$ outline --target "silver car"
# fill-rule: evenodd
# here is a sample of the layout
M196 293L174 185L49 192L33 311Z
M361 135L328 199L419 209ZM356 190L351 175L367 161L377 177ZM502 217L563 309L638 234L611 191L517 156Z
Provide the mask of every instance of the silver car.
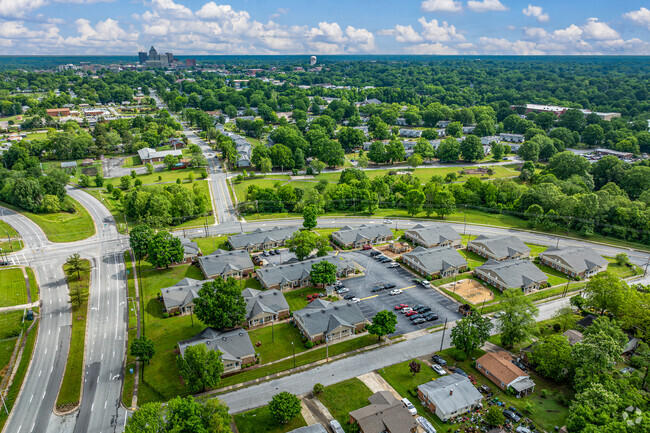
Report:
M331 422L330 420L330 426L333 432L336 433L345 433L340 423L336 420L332 420Z

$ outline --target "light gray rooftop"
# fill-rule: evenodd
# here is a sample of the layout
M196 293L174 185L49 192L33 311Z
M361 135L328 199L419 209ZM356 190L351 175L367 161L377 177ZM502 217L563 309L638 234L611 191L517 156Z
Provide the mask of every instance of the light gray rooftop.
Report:
M454 413L466 407L472 406L482 400L482 395L474 386L467 377L461 375L453 372L452 374L441 377L417 387L445 414L449 414Z
M509 288L525 287L534 282L540 282L547 281L548 277L529 260L513 259L505 260L500 262L490 259L476 269L492 272Z
M338 237L345 245L365 239L374 239L380 237L388 237L393 235L392 231L384 225L374 225L370 226L362 225L357 228L353 228L349 226L344 226L338 231L333 233L333 236Z
M205 344L208 349L222 351L222 358L229 360L239 360L248 355L253 355L255 351L248 334L243 328L237 328L221 331L211 327L208 327L190 339L177 342L182 356L187 347L199 344Z
M292 236L295 232L299 231L299 226L277 227L278 226L268 229L258 228L252 232L229 236L228 240L231 246L236 249L245 248L248 244L257 245L264 244L267 240L278 241L283 241Z
M512 235L502 235L489 237L481 235L469 242L470 245L475 244L481 245L497 257L510 257L517 253L529 253L531 249L517 237Z
M540 257L548 256L559 259L578 272L586 271L590 271L599 267L607 267L608 261L597 253L590 247L567 247L559 249L552 247L540 254Z
M222 275L230 270L238 270L253 269L254 265L247 251L243 250L227 251L219 249L207 256L198 257L199 262L206 275Z
M289 310L289 306L282 292L275 289L264 291L248 288L241 292L247 304L246 311L247 320L256 316L262 311L276 314L284 310Z
M329 333L341 325L348 326L353 326L366 320L364 316L357 304L344 301L329 302L319 299L309 304L304 309L293 312L294 317L301 321L309 335L313 336L323 333Z
M457 232L450 224L436 224L424 226L425 225L418 224L406 232L411 233L415 233L429 245L436 245L448 241L460 240L461 236Z
M312 425L306 426L293 430L287 433L328 433L328 429L327 431L321 424L314 424Z
M182 307L191 303L194 299L198 297L198 292L202 287L204 283L213 280L205 280L201 281L190 278L184 278L173 286L162 289L161 293L165 307L168 310L178 307Z
M259 279L265 286L269 287L287 281L298 281L309 277L312 265L321 261L325 260L336 265L339 271L351 268L357 268L352 260L339 256L328 255L328 256L276 266L269 266L258 269L256 273Z
M457 268L467 266L467 262L465 258L461 256L457 250L451 247L436 247L427 249L422 247L418 247L408 253L403 254L404 257L408 257L417 263L429 273L436 273L451 268Z
M178 156L178 157L182 156L182 150L175 150L157 151L151 148L145 148L138 150L138 154L142 161L155 158L163 158L168 155Z

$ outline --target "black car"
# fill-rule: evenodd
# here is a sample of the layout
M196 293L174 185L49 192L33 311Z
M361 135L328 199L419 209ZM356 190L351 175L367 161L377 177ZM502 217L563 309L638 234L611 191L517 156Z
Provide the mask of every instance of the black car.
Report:
M381 252L376 250L374 250L370 252L370 256L375 257L373 256L377 256L381 254Z
M416 311L420 308L426 307L425 306L421 304L418 304L412 307L412 309Z
M468 377L467 373L466 373L461 369L457 367L458 368L452 368L452 372L453 371L463 376Z
M388 284L384 284L383 288L387 290L390 289L392 289L396 287L396 284L392 283L386 283Z
M376 286L371 289L371 292L378 292L383 290L383 286Z
M425 313L424 318L428 321L433 321L438 320L438 315L432 312L430 312L426 314Z
M420 314L416 314L411 316L408 318L412 321L419 318L423 318L422 317Z
M414 316L412 317L416 317L412 322L413 325L418 325L426 322L426 319L422 317L418 316Z
M523 416L515 407L511 406L509 406L508 409L510 411L519 417L522 418Z
M422 314L431 312L432 311L431 307L426 306L417 310L415 310Z
M356 295L350 293L350 294L345 295L344 298L346 300L350 300L356 297Z
M505 417L511 420L516 423L517 421L518 423L521 419L521 417L509 410L504 410L503 413Z
M446 366L447 364L447 363L441 356L434 354L431 358L433 359L431 360L441 366Z
M383 263L389 262L393 260L387 257L384 257L380 259L380 262Z

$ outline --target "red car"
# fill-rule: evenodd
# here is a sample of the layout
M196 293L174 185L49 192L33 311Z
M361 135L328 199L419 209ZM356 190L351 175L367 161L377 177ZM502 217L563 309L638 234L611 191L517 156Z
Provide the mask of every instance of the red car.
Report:
M408 317L411 316L418 314L418 312L413 310L406 313L407 318Z
M372 249L372 246L369 244L367 244L363 246L362 249L364 250L368 250Z
M404 308L406 308L409 306L406 304L402 304L404 303L397 305L395 306L395 310L400 310Z

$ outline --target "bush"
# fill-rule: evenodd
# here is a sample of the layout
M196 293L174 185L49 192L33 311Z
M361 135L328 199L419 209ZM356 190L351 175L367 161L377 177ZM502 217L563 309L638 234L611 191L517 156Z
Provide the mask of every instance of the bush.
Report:
M460 362L462 362L466 360L467 359L467 355L463 352L459 350L454 348L451 352L451 356L456 360Z
M314 347L314 343L311 341L306 341L305 344L304 344L307 349L310 349Z
M311 166L308 166L306 169L306 175L312 175L314 174L313 169Z
M542 389L541 394L542 398L547 398L548 396L548 390L546 389Z
M240 182L244 180L244 176L242 174L238 174L235 179L236 182Z
M180 178L177 178L176 180L176 184L181 184L181 182L182 182Z
M114 187L112 183L107 183L106 187L106 191L111 194L114 189Z
M140 179L136 179L134 183L135 186L137 187L142 185L142 180Z
M162 177L160 174L158 177L158 181L162 181Z
M553 328L555 332L559 332L561 329L561 325L557 323L554 323L553 326Z
M165 312L163 314L162 312L162 316L163 318L167 318L169 317L169 313Z
M320 383L316 383L313 388L313 390L314 394L318 394L322 393L324 389L324 385L323 385Z
M298 169L294 168L293 170L292 168L292 174L293 176L297 176L299 172Z
M208 176L208 174L206 170L205 169L201 172L200 176L202 179L206 179Z

